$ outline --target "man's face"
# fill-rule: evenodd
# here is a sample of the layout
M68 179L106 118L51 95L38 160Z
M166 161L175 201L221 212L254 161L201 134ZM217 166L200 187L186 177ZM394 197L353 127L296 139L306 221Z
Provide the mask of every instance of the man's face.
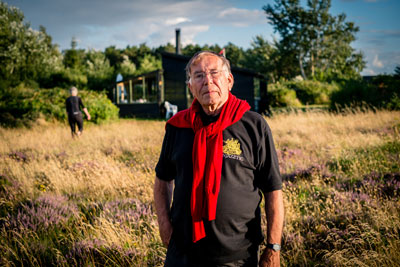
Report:
M189 88L194 97L196 98L205 110L212 110L219 109L228 99L230 91L233 85L233 77L223 66L222 60L216 56L210 55L206 55L197 61L191 68ZM204 74L202 80L198 77Z

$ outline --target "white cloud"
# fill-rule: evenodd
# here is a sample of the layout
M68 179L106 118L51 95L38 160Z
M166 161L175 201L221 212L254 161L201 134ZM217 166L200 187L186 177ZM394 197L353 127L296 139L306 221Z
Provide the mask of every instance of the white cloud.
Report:
M382 60L381 62L378 58L378 56L379 55L375 54L372 64L374 67L380 68L384 67L383 66Z
M178 18L173 18L166 20L165 24L169 26L171 25L175 25L185 22L190 22L191 20L187 18L181 17L176 17Z
M146 9L140 11L150 15L144 17L142 16L134 18L134 14L132 14L133 19L127 19L122 23L108 27L104 32L108 31L112 31L115 39L114 43L124 43L132 45L145 42L151 46L157 46L169 42L175 44L175 26L181 28L181 37L182 45L193 44L196 37L199 33L207 32L212 26L225 25L243 27L262 22L266 24L266 19L259 15L263 12L232 8L226 9L217 5L210 11L206 3L199 1L191 1L189 2L177 2L169 5L165 5L160 4L156 11L150 11L151 6Z
M373 76L377 74L374 70L370 69L367 69L363 70L361 74L364 76Z
M267 20L262 10L252 10L236 8L230 0L119 0L115 1L103 0L70 0L66 1L60 0L37 0L33 1L19 0L8 0L9 4L19 7L24 13L27 21L31 22L32 26L37 29L39 25L44 25L55 43L59 44L62 50L70 47L70 43L73 36L81 40L78 48L95 48L100 50L112 45L123 48L129 45L137 45L144 42L152 46L156 46L170 42L175 39L175 27L182 28L182 44L193 43L198 33L204 33L219 26L228 27L245 27L266 24ZM213 44L213 39L207 41Z
M227 9L222 10L218 13L217 18L224 22L229 23L234 26L241 27L249 26L250 25L255 24L266 23L266 18L264 12L260 10L254 10L240 9L232 7Z
M183 46L185 46L189 44L194 44L195 42L194 40L197 34L208 31L210 27L209 25L191 25L184 27L181 30L182 41L181 39L181 41ZM175 40L175 36L168 41L174 44Z
M386 50L375 48L366 48L364 52L365 52L365 59L367 62L366 68L362 71L362 75L374 75L386 73L388 74L393 73L395 67L399 64L400 60L400 51L396 50Z

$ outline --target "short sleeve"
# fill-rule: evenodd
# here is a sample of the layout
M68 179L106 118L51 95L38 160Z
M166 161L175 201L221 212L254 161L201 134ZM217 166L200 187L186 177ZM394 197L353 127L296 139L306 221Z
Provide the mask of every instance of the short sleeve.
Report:
M259 161L256 167L256 177L257 185L264 193L282 189L282 179L280 174L279 167L278 159L272 135L271 131L268 125L264 119L264 123L262 125L262 133L260 133L262 137L261 141L258 147L258 157Z
M164 138L160 155L158 162L155 168L156 176L160 179L166 181L170 181L174 179L176 175L176 172L174 167L172 163L171 164L172 145L174 141L174 136L172 127L168 124L167 124L166 128L166 132Z
M79 106L83 109L86 107L84 106L82 101L80 97L79 99Z

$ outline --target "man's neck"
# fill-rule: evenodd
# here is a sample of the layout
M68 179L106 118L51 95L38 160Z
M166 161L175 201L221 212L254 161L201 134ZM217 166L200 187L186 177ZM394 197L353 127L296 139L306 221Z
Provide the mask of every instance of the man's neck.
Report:
M200 116L204 126L206 126L212 123L217 121L219 117L220 111L218 114L214 115L215 114L210 115L206 113L205 113L204 109L201 109L200 112Z
M210 116L214 116L219 115L222 109L223 105L222 105L218 107L214 105L210 105L208 106L202 106L202 108L205 113L206 114Z

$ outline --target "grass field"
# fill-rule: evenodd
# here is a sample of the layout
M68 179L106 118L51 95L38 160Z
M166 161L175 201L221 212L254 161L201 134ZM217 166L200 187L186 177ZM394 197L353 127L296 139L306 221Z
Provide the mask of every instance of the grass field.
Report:
M0 265L5 266L76 266L161 266L165 253L159 235L153 206L152 189L155 174L154 169L160 151L164 130L165 122L140 120L122 120L114 123L99 125L88 125L81 138L72 141L67 125L42 123L30 129L0 129ZM284 179L285 224L283 239L282 266L400 266L400 112L376 111L343 113L341 115L324 112L290 113L277 115L267 120L272 130L279 157L281 172Z

